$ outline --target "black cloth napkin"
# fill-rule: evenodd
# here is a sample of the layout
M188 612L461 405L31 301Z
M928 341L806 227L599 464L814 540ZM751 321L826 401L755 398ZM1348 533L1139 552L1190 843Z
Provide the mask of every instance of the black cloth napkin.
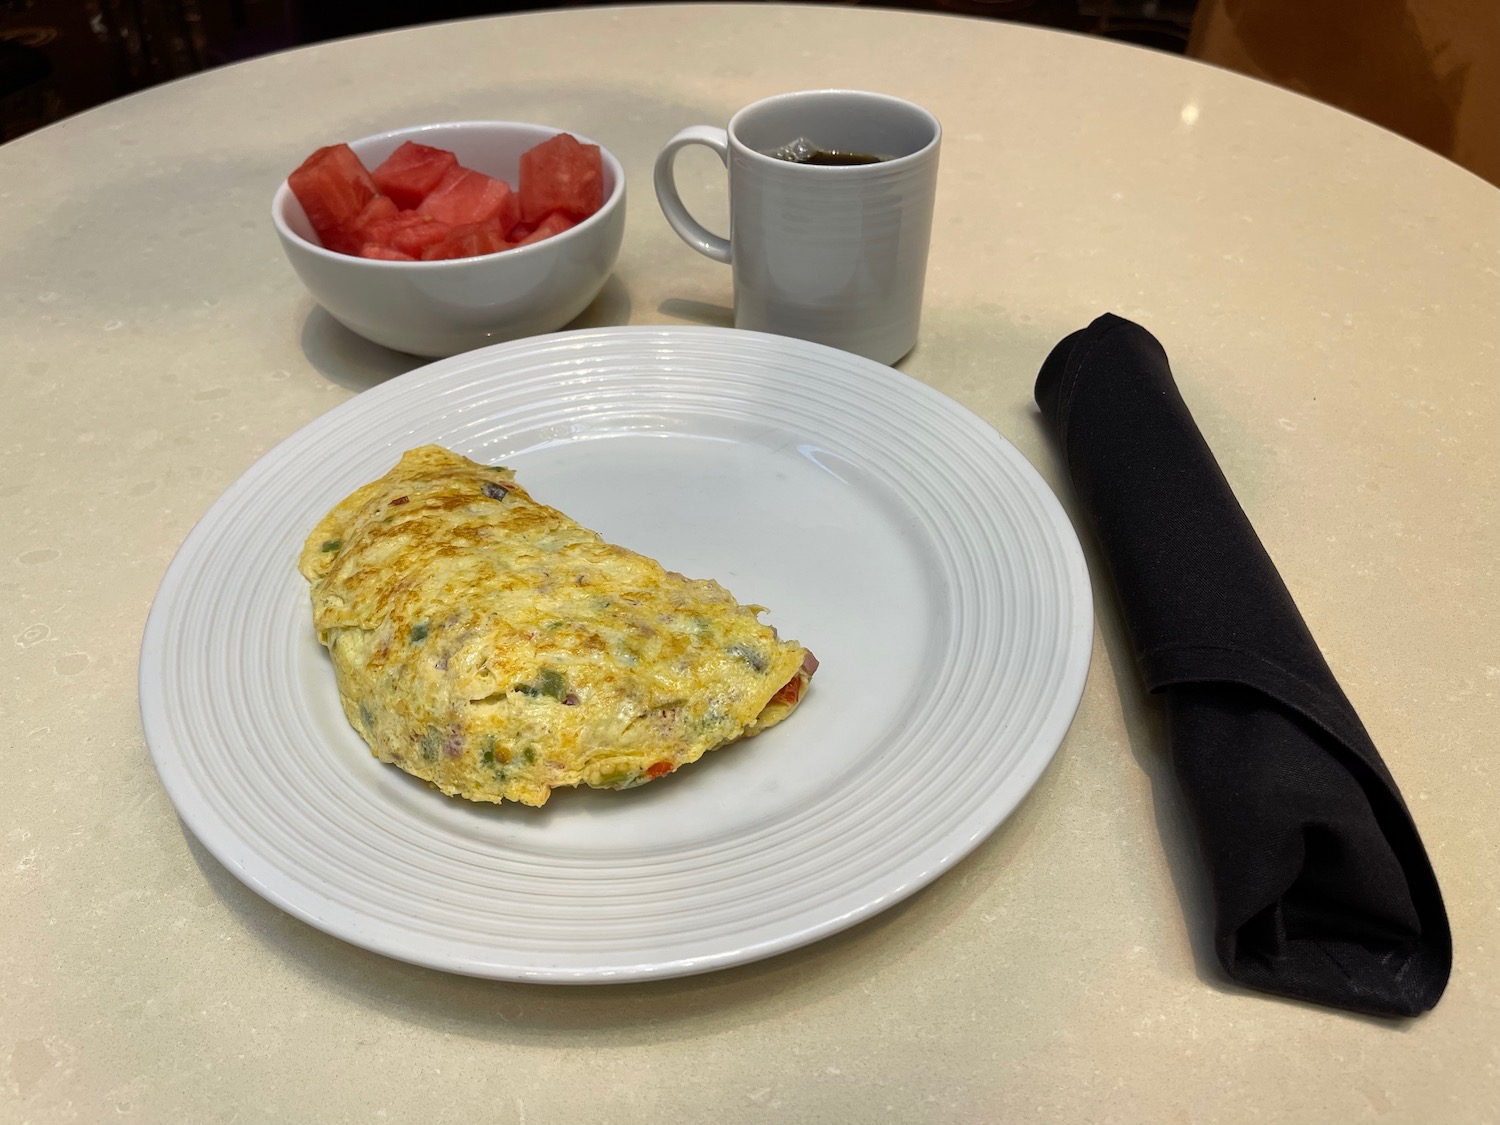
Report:
M1143 327L1108 314L1057 344L1036 379L1035 399L1057 439L1081 504L1110 568L1146 689L1165 696L1165 726L1174 771L1194 825L1215 908L1215 947L1230 978L1256 989L1375 1015L1411 1017L1433 1007L1444 990L1451 967L1451 936L1436 877L1396 784L1332 673L1179 395L1161 344Z

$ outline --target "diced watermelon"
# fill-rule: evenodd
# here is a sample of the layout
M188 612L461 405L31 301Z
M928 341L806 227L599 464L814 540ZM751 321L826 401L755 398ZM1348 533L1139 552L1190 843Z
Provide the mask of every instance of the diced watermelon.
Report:
M504 236L501 222L497 217L481 222L455 226L442 241L427 248L422 255L423 260L438 260L454 258L470 257L493 253L511 248L514 244L507 241Z
M602 158L598 145L582 145L571 134L561 133L523 153L520 159L519 193L522 220L536 224L550 212L559 211L575 220L582 220L600 209L603 202L603 179Z
M371 224L366 231L368 240L376 242L418 259L427 247L443 240L451 228L448 224L438 222L413 211L402 211L396 216Z
M399 215L399 210L393 201L385 195L376 195L347 226L344 233L362 243L373 241L383 241L374 232L379 225L394 219Z
M327 249L357 254L362 242L350 238L345 229L377 194L373 179L347 143L320 148L287 178L289 186L301 205L319 239Z
M402 144L373 171L372 178L378 189L387 195L402 209L416 208L428 194L435 189L452 168L457 166L457 158L452 152L408 141Z
M391 247L419 258L427 248L444 240L452 228L448 225L431 220L424 219L418 223L413 223L394 233L390 242Z
M301 203L318 239L326 248L348 254L391 260L437 260L490 254L557 235L598 210L603 204L602 154L596 145L584 145L568 134L558 134L522 155L519 193L504 182L459 165L454 153L411 142L402 143L371 175L347 144L320 147L289 178L289 185Z
M458 166L450 170L441 183L423 200L418 209L421 214L453 226L471 225L498 218L503 233L513 227L520 216L519 200L506 182L489 177L475 171Z
M410 255L375 242L369 242L364 245L359 252L359 256L372 259L396 261L413 261L417 259Z
M517 240L517 245L524 245L536 242L571 228L577 222L560 212L553 212L548 215L529 232Z

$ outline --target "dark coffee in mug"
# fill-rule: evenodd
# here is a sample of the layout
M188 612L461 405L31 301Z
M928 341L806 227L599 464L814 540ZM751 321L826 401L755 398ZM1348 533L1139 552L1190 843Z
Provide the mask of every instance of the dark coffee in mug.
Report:
M867 165L881 162L887 158L881 156L815 148L809 151L792 152L783 147L768 154L776 158L795 163L822 166L852 166Z
M793 163L823 166L856 166L867 165L882 162L890 157L859 152L853 149L825 148L803 135L769 150L765 150L763 154L773 158Z

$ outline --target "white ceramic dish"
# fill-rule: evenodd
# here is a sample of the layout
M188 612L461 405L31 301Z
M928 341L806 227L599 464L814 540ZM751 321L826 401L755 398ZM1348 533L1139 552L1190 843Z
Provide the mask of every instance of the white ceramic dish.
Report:
M309 292L333 317L358 334L387 347L423 356L448 356L490 344L553 331L577 317L600 292L613 269L623 237L625 214L625 176L618 160L602 146L605 200L599 212L568 230L536 243L481 257L431 262L397 262L365 259L328 250L318 244L300 204L284 181L272 199L272 219L289 261ZM453 151L463 165L517 186L520 154L563 130L516 122L480 121L430 124L398 129L349 143L366 167L373 169L405 140ZM596 143L576 133L582 143Z
M926 386L869 360L792 339L719 329L627 328L566 333L491 348L431 365L359 395L277 446L225 493L188 537L164 578L144 633L140 682L142 717L155 765L182 819L220 861L260 894L315 926L371 950L445 970L520 981L603 982L689 974L756 959L818 939L876 913L938 877L985 838L1029 791L1059 746L1082 693L1093 635L1090 587L1079 544L1060 506L1032 467L988 425ZM383 473L404 449L430 440L516 470L530 491L611 538L689 574L717 577L742 599L771 606L770 622L809 645L823 663L798 714L758 739L718 750L688 770L630 792L557 791L546 808L480 806L448 798L373 758L340 711L330 664L313 633L307 587L294 568L303 538L325 510L356 486Z

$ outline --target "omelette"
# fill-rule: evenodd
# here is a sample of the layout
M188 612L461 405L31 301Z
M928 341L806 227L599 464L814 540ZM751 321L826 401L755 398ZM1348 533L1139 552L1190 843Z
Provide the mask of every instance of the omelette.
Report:
M759 620L763 607L741 604L715 581L689 579L638 553L615 545L530 496L507 468L479 464L431 444L405 453L390 473L352 492L320 521L305 542L298 568L310 584L316 634L329 651L344 713L377 757L450 794L478 802L544 804L557 787L631 788L670 773L735 740L755 735L787 717L798 704L818 663L806 649Z

